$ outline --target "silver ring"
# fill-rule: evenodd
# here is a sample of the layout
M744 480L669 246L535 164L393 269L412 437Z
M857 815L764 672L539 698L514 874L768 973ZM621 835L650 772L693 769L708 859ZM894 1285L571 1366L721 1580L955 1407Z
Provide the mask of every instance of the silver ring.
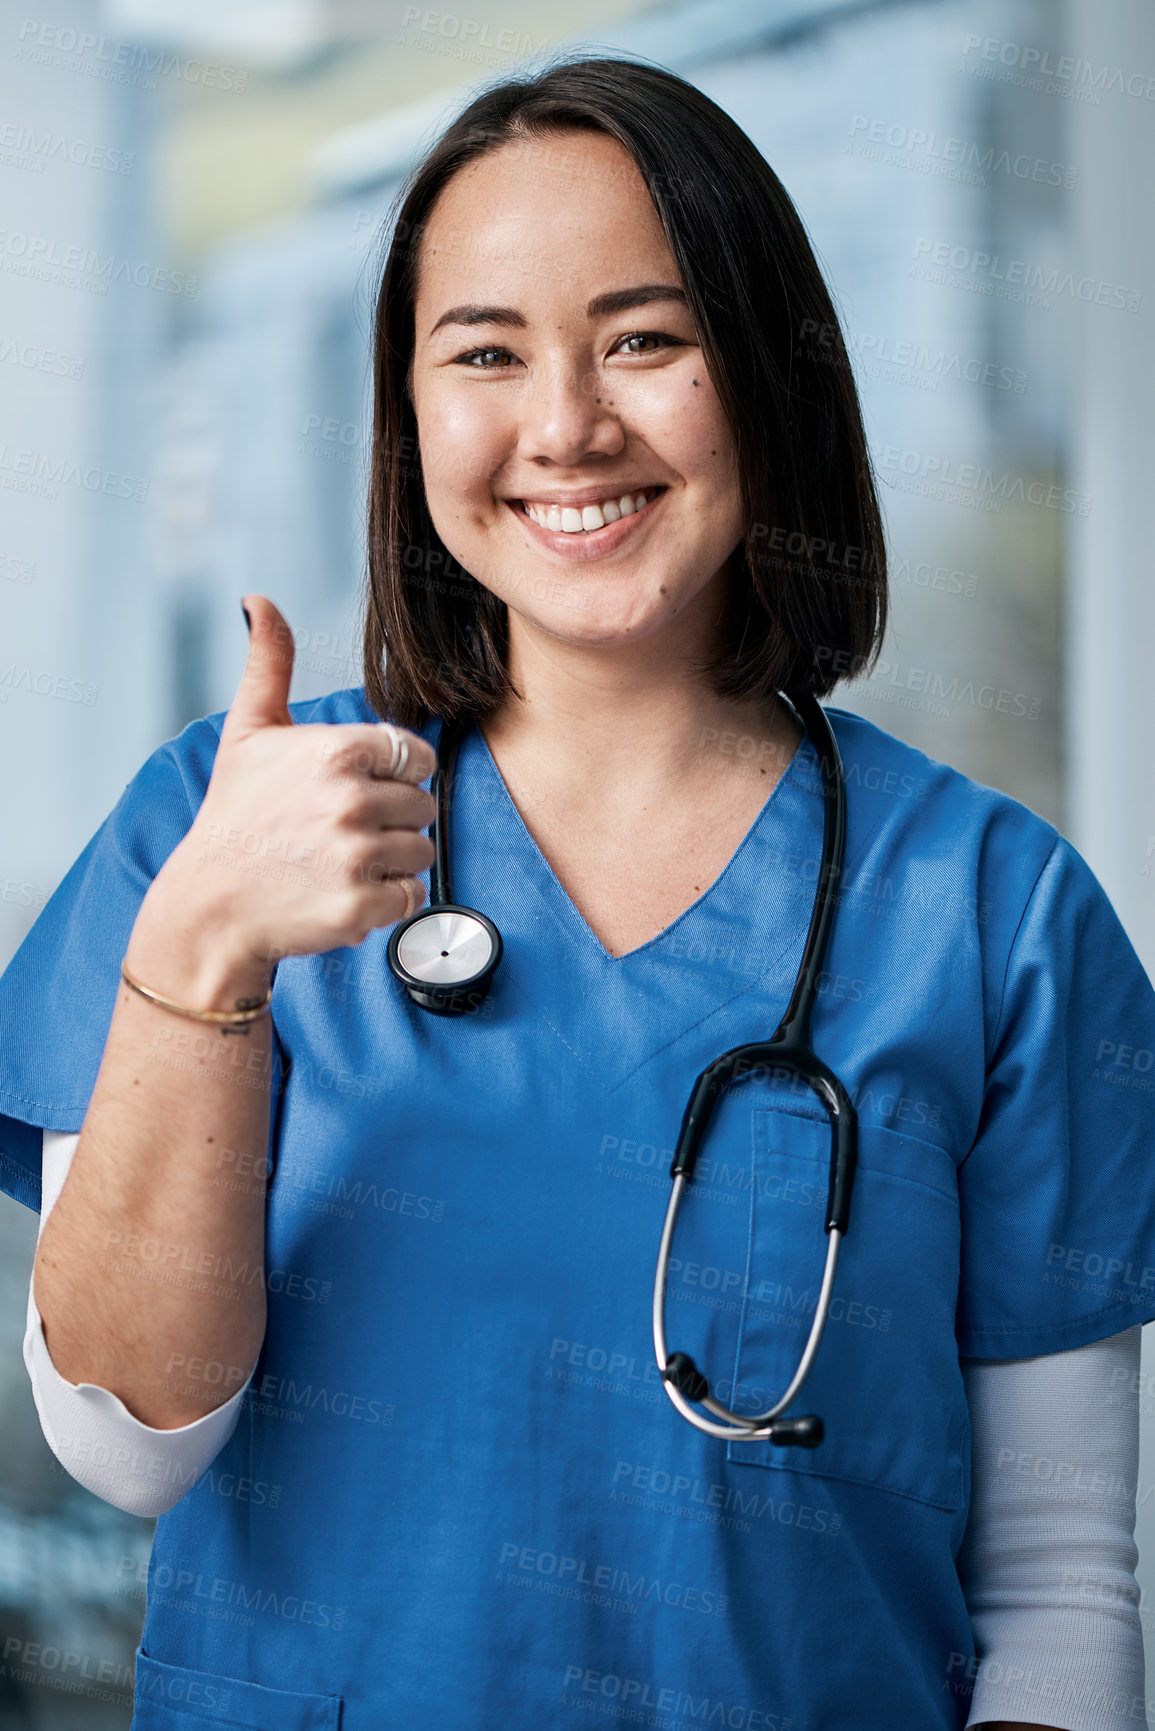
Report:
M390 734L392 753L388 774L390 778L402 779L409 760L410 751L408 741L392 723L383 724Z

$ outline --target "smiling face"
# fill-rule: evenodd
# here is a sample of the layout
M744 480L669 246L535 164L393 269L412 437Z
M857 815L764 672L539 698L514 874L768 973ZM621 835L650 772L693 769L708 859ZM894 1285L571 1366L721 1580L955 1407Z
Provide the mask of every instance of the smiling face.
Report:
M424 231L415 312L415 349L410 379L428 504L436 531L457 562L509 605L511 657L521 631L585 647L626 648L642 640L696 658L711 646L724 600L727 561L741 540L742 526L733 440L705 365L679 275L652 201L629 153L605 134L572 132L512 143L460 169L439 197Z

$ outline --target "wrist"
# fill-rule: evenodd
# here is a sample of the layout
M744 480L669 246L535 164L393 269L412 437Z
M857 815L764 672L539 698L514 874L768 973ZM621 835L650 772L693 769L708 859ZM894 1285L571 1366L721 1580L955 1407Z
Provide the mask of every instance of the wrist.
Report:
M229 916L229 910L198 894L196 883L175 872L166 879L163 872L154 880L141 905L124 958L129 971L143 984L164 995L202 1010L235 1010L240 1004L263 998L271 985L276 961L262 956Z

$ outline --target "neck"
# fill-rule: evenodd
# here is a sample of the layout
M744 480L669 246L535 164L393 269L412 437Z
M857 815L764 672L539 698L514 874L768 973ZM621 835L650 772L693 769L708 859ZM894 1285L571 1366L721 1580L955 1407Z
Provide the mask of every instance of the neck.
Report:
M785 770L803 734L786 705L774 697L738 702L718 697L705 677L694 672L685 646L653 642L595 647L573 645L531 630L510 610L509 665L513 686L523 695L508 700L484 722L484 733L498 766L523 784L546 786L575 803L603 808L636 800L658 800L759 768L771 786Z

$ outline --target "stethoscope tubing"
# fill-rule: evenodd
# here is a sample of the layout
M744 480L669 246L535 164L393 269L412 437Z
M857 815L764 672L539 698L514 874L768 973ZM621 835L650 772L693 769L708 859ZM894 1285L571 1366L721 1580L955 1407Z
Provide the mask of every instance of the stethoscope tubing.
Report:
M810 1019L833 920L834 902L844 863L846 827L846 785L838 745L828 719L815 698L807 692L789 700L810 733L819 752L825 802L821 867L800 966L786 1011L771 1039L736 1047L716 1059L697 1076L685 1110L670 1171L672 1184L661 1235L654 1285L652 1314L655 1355L666 1393L679 1413L703 1433L725 1439L804 1442L811 1447L821 1438L821 1422L813 1417L782 1422L776 1436L774 1424L794 1401L811 1373L829 1313L840 1247L848 1226L857 1157L857 1118L853 1104L838 1077L820 1060L810 1044ZM669 1263L677 1220L716 1101L727 1086L760 1070L800 1076L826 1107L831 1136L826 1222L827 1245L821 1285L807 1342L783 1395L761 1414L738 1414L711 1396L708 1382L686 1353L669 1354L664 1326ZM698 1406L713 1414L720 1424L703 1417Z
M822 1281L808 1338L792 1380L778 1400L763 1412L747 1416L737 1415L707 1394L699 1403L727 1423L717 1425L702 1419L679 1389L668 1380L664 1382L665 1390L678 1411L699 1429L718 1438L750 1441L772 1439L771 1421L783 1414L797 1397L809 1375L821 1341L830 1306L842 1235L837 1228L829 1229ZM687 1182L684 1173L675 1176L662 1229L654 1287L652 1320L656 1363L664 1371L668 1361L664 1322L664 1305L669 1263L677 1217Z

